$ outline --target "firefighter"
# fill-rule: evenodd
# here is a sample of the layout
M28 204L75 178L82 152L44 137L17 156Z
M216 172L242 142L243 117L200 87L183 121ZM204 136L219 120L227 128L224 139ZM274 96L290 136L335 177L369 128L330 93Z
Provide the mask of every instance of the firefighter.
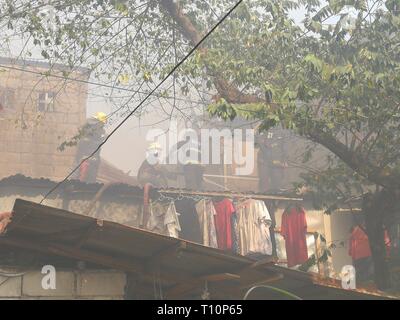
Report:
M181 168L181 173L183 174L185 183L185 188L193 190L201 190L203 187L203 183L204 167L201 163L201 147L199 143L194 140L190 140L188 136L185 140L178 142L177 147L177 152L182 152L186 154L186 158L185 162L180 164Z
M86 124L81 129L82 136L78 144L75 163L78 164L84 159L91 155L99 146L104 140L106 135L105 128L104 128L107 122L107 115L103 112L99 112L94 116L87 120ZM75 177L84 182L91 183L96 183L97 175L100 164L100 150L98 150L91 158L84 161L80 166L79 171Z
M147 149L146 159L142 163L139 169L138 174L138 180L141 185L144 186L147 184L150 184L155 187L167 187L168 183L166 173L163 169L159 163L161 151L162 151L161 146L157 143L152 143Z

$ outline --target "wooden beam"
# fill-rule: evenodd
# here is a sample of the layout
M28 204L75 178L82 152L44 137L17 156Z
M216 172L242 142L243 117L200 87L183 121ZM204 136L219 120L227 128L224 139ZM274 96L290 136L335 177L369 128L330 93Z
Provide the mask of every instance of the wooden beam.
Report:
M265 270L270 271L277 273L282 273L285 277L290 278L291 278L309 283L311 283L317 279L321 277L318 275L301 271L282 267L281 266L273 265L268 265L270 266L265 266Z
M145 268L148 269L153 269L162 262L165 258L172 257L176 258L180 253L182 251L186 249L187 247L186 242L182 241L179 241L179 242L163 250L162 250L155 254L145 262Z
M273 256L269 256L265 258L257 261L252 264L238 270L237 273L241 274L253 270L257 270L261 269L261 272L263 269L264 271L267 266L271 266L275 265L278 260L278 258ZM272 272L275 274L276 274L276 272Z
M213 248L201 246L188 246L187 250L185 250L185 253L194 255L198 256L211 257L215 258L224 262L228 260L235 263L248 265L249 263L249 259L243 256L233 254L232 252L228 252L220 249Z
M74 247L76 248L80 248L86 243L89 238L98 227L99 225L97 220L96 222L89 226L86 230L79 238Z
M257 261L250 266L250 268L255 268L262 267L266 265L268 265L275 264L278 260L278 258L273 256L270 256L263 259Z
M255 282L244 285L239 288L243 289L247 289L250 288L254 286L265 284L273 282L278 281L284 278L284 275L282 274L276 274L271 276L270 276Z
M211 283L215 282L219 282L232 280L236 280L241 279L239 275L227 273L222 273L216 274L205 275L197 278L193 278L192 280L177 285L171 289L167 291L166 295L170 298L182 296L184 294L191 291L195 288L199 286L204 285L206 281Z
M89 225L83 226L76 228L69 228L61 230L54 232L42 234L38 234L34 236L34 241L43 242L50 242L58 240L58 241L63 240L63 237L69 237L67 238L75 237L79 238L84 232L86 235L86 231L93 227L93 224Z
M41 244L26 240L12 238L10 237L0 237L0 244L4 244L15 247L41 252L47 254L53 254L73 259L86 261L119 270L142 274L140 273L144 273L144 269L142 265L125 259L117 259L77 248L69 247L64 245L56 244L41 243Z
M240 279L240 275L228 273L222 273L220 274L216 274L204 276L200 278L202 281L215 282L231 280L236 280Z
M34 242L31 240L26 240L8 236L6 237L0 237L0 245L2 244L23 249L26 249L46 254L52 254L76 260L80 260L89 262L114 269L146 276L147 275L151 277L153 276L153 268L147 268L147 264L142 261L135 261L119 258L117 259L108 255L98 254L90 251L75 247L74 245L69 246L60 244L50 244L46 242ZM178 283L178 284L187 283L191 283L198 279L188 275L176 273L172 270L163 269L161 276L162 279Z

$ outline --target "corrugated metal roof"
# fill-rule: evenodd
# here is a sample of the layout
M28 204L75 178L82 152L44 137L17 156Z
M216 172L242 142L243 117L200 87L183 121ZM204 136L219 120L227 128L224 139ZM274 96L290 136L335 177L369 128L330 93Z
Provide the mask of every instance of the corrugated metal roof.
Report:
M11 176L0 180L0 188L8 189L13 186L18 187L24 187L31 188L42 194L46 193L47 191L55 186L57 182L44 178L33 178L18 174L18 175ZM54 193L54 195L65 192L70 192L78 193L80 192L94 194L98 192L104 185L103 183L86 183L79 180L68 180L60 186ZM116 182L111 184L107 190L106 193L110 194L121 195L143 194L143 190L140 186L136 186L124 183L120 183Z
M162 279L167 298L187 297L189 293L204 285L206 280L213 284L216 291L238 298L242 297L245 290L257 283L269 283L292 291L299 295L303 294L305 298L319 298L323 297L340 298L360 298L364 299L380 297L375 293L348 291L324 282L316 276L306 273L275 266L271 260L266 260L263 264L259 261L179 239L167 237L116 223L105 221L18 199L15 203L11 219L0 239L0 245L29 250L36 252L90 262L105 267L113 268L140 275L151 289L155 274Z
M117 182L129 185L138 186L139 183L136 177L131 176L123 171L119 169L105 159L101 159L97 176L97 181L101 183L117 183Z
M277 200L302 201L302 198L293 194L271 194L252 192L242 192L213 190L201 191L178 188L155 188L151 190L151 197L158 198L160 193L166 194L172 197L177 197L180 195L201 195L207 197L226 197L230 198L237 197L250 197L264 199ZM33 178L18 174L0 180L0 187L18 186L39 188L41 192L50 189L56 185L56 182L50 180L45 178ZM87 183L76 180L69 180L62 184L55 192L55 194L60 193L65 191L86 192L96 193L105 184L101 183ZM129 184L122 182L114 182L107 190L107 194L129 195L133 194L138 195L138 194L143 195L143 188L138 185Z

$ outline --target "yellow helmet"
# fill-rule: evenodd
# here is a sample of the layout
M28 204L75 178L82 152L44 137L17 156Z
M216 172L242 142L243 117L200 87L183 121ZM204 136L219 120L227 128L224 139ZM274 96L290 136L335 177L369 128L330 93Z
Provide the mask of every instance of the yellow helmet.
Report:
M154 151L152 150L158 151L162 149L160 144L158 142L155 142L151 143L147 149L149 151Z
M107 121L107 114L106 114L103 112L97 112L95 116L93 117L96 119L101 122L105 124Z

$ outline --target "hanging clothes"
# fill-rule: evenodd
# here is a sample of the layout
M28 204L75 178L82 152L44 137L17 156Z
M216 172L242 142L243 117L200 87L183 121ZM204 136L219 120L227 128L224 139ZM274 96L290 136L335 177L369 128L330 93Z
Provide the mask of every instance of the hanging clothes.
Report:
M202 235L203 239L203 245L215 248L218 248L217 238L215 224L216 211L213 204L211 200L201 199L196 205L196 209L198 216Z
M178 216L180 216L179 215L176 210L174 202L171 201L166 212L164 219L164 225L166 226L167 234L168 236L176 238L179 238L179 234L181 230L181 229Z
M164 216L167 209L165 204L164 204L157 202L150 201L148 211L149 209L149 214L147 223L145 226L147 230L160 234L167 235L166 229L164 223Z
M150 217L150 193L152 186L150 183L146 183L143 189L144 192L143 197L143 210L142 221L140 224L141 228L142 226L147 227L148 225L148 221Z
M354 266L356 270L356 278L358 282L366 281L372 278L374 270L373 262L370 249L368 237L365 231L362 227L357 225L357 226L353 228L349 241L349 245L348 252L352 258Z
M360 259L366 258L371 256L371 252L370 248L369 241L367 234L365 230L361 225L357 225L352 230L349 242L349 249L348 253L352 258L354 262ZM388 256L390 253L390 238L386 229L384 232L384 239Z
M255 254L270 255L272 254L272 245L269 227L271 224L271 220L269 212L264 202L259 200L250 199L238 204L236 209L238 227L239 241L238 240L239 246L240 254L245 255Z
M277 207L275 202L267 202L267 200L263 201L268 209L269 207L269 211L271 219L271 224L269 228L270 232L271 241L272 245L272 255L276 257L277 257L276 242L275 234L276 220L275 215L276 209Z
M369 240L366 231L362 225L358 225L353 228L350 236L349 243L348 253L352 258L354 266L356 270L356 277L357 281L361 282L366 281L373 279L374 270L374 266L372 258L372 254L370 249ZM384 234L384 239L387 251L387 255L389 256L390 250L390 240L387 232L385 229Z
M176 200L175 203L176 210L179 214L179 221L181 229L180 238L197 243L202 243L202 238L199 221L195 205L195 201L192 199L185 198L180 200Z
M160 234L166 235L171 237L178 238L181 230L178 217L179 214L176 211L175 206L173 202L168 203L150 202L149 207L149 218L146 227L147 230Z
M360 226L357 226L353 228L349 241L349 247L348 254L352 257L353 261L371 256L371 254L368 237L366 233Z
M235 209L232 202L228 199L222 199L224 200L214 203L216 214L215 219L215 223L217 235L217 241L219 249L228 250L232 249L232 227L231 220L234 213Z
M296 265L302 264L308 260L308 255L306 239L307 227L306 217L304 209L300 207L290 206L284 212L282 216L281 231L281 235L284 237L287 257L287 263L288 267L292 267Z
M241 250L240 252L239 236L239 232L238 223L237 213L236 212L232 214L231 222L232 244L232 252L236 254L240 254Z

